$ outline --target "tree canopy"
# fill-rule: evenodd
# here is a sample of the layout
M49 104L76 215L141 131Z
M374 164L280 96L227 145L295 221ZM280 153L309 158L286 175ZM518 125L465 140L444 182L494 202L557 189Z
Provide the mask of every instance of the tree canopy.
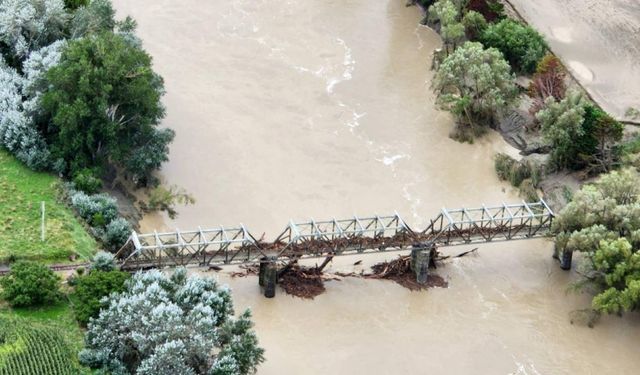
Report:
M539 61L545 56L547 49L547 45L543 37L534 29L517 21L509 19L504 19L499 22L488 26L479 39L486 47L493 47L501 51L506 59L514 69L524 73L533 73Z
M593 308L600 312L609 313L618 313L640 309L640 177L635 170L627 169L619 172L615 171L602 176L595 184L586 185L576 193L573 199L559 214L554 222L552 230L556 236L556 251L581 252L585 261L582 266L585 277L584 284L595 286L597 293L592 302Z
M543 137L552 147L551 160L556 168L564 168L579 169L587 167L593 172L605 172L610 170L615 162L617 149L613 145L622 138L624 126L585 98L581 92L573 90L568 92L565 98L557 102L553 95L546 98L543 108L536 115L536 119L540 122Z
M86 337L86 349L80 353L80 359L83 364L117 374L150 374L157 375L190 374L241 375L253 373L263 360L263 349L259 348L248 310L235 319L229 289L219 287L213 279L192 276L188 277L184 268L179 268L169 278L157 270L137 273L125 283L125 290L121 293L111 294L106 301L106 307L101 310L97 318L90 320Z
M435 88L439 94L439 102L445 108L451 111L457 117L458 123L471 126L493 124L497 113L513 106L517 101L518 93L509 64L504 60L501 53L493 48L485 49L479 42L467 42L447 56L438 69L434 83Z
M63 161L64 172L71 175L80 170L97 166L104 168L113 165L121 167L131 174L136 181L146 183L150 173L167 160L168 144L173 138L173 131L166 129L158 130L157 125L164 116L164 109L160 101L164 91L162 78L152 71L150 56L136 45L128 42L124 36L106 32L96 36L70 41L62 56L59 64L48 71L47 76L50 88L42 97L43 108L50 114L51 121L42 125L41 130L50 145L53 157Z

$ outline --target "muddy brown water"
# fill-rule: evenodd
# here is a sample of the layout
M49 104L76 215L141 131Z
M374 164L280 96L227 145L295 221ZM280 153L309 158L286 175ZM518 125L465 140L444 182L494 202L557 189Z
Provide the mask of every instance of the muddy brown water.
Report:
M166 83L167 125L178 131L170 157L161 174L164 182L184 187L197 199L196 205L180 208L177 220L151 215L143 223L144 230L228 226L243 222L254 234L275 237L291 218L296 220L399 212L411 226L421 228L443 205L451 208L520 200L510 188L497 180L491 166L495 152L514 152L496 134L489 134L472 145L456 143L447 137L453 123L447 114L436 109L430 87L429 56L441 41L431 30L417 26L420 16L416 8L405 8L403 0L374 1L146 0L114 0L119 15L131 14L139 23L139 33ZM630 374L639 372L640 317L606 318L593 329L569 324L569 311L588 306L589 296L565 294L567 284L576 275L560 271L550 257L550 244L543 239L480 246L478 254L456 259L437 271L449 281L450 288L413 293L392 282L348 278L327 283L327 292L312 301L296 299L279 293L275 299L262 298L255 277L231 279L226 270L216 275L232 288L237 308L252 307L260 340L268 357L258 374L387 374L410 373L451 374ZM385 254L335 259L331 270L358 271L385 258ZM466 248L450 248L443 251L454 254ZM364 265L352 266L359 259Z

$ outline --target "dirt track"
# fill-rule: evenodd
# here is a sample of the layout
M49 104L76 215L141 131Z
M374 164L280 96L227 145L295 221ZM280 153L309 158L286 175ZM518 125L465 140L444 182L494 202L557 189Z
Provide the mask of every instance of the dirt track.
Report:
M604 109L621 119L629 107L640 108L640 0L508 0L526 20L544 34L552 50L562 58L574 75Z

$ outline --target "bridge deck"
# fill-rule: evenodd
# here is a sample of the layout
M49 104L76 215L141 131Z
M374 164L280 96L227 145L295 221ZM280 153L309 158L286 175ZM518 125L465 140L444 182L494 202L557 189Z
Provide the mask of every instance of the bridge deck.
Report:
M263 256L276 256L283 259L295 257L305 258L363 253L407 250L419 246L447 246L487 242L534 238L546 234L551 225L554 214L544 200L532 203L503 204L499 206L455 209L443 209L429 224L425 230L413 231L397 213L389 216L355 217L347 219L319 221L312 220L300 223L290 222L277 238L271 242L259 241L242 225L236 228L218 228L143 234L133 232L126 244L116 255L125 269L131 269L195 264L206 265L241 264L256 261Z

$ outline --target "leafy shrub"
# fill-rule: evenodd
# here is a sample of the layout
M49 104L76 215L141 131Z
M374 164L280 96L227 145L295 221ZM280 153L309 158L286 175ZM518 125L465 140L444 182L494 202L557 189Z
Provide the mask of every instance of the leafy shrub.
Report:
M585 150L580 148L581 144L579 140L583 138L585 134L582 124L584 120L586 100L581 92L573 91L568 93L564 99L558 102L552 97L547 98L544 108L536 114L536 119L540 122L543 138L552 146L551 161L554 167L559 168L580 168L583 164L580 158L580 154L587 154L592 150Z
M158 186L151 191L149 195L149 203L145 210L152 211L165 211L173 220L177 215L177 211L173 208L177 204L182 204L186 205L195 203L195 199L184 190L176 186L169 187L168 189L162 186Z
M533 98L539 97L543 99L552 96L558 101L564 98L566 91L566 85L565 80L567 72L562 63L554 54L547 53L537 65L536 70L529 87L529 95Z
M114 251L119 250L125 243L131 234L132 232L132 227L126 219L122 218L117 218L112 221L106 226L104 242L108 249Z
M115 199L105 194L101 194L87 195L86 193L78 191L71 192L71 203L80 216L93 226L102 226L118 217L118 211L116 201Z
M547 49L547 45L543 37L534 29L517 21L509 19L505 19L495 24L490 25L480 37L481 42L487 47L493 47L499 50L503 53L504 57L511 65L515 69L523 73L533 73L539 61L545 56Z
M84 169L75 174L73 181L75 188L88 194L94 194L98 192L102 187L102 181L98 178L95 170L89 169Z
M100 251L92 258L91 270L96 270L106 272L110 271L115 270L116 267L114 255L110 253L102 251Z
M115 12L110 0L92 0L85 6L75 11L71 23L71 37L78 38L90 35L95 35L104 32L112 32L116 25Z
M124 283L130 276L127 272L123 272L115 270L103 271L98 268L94 268L88 274L77 278L75 287L71 297L76 318L84 327L89 322L90 318L96 318L102 306L101 299L115 292L120 293L124 291Z
M500 153L496 155L494 162L494 166L499 179L510 182L511 185L515 187L522 187L523 182L527 181L535 188L539 183L542 172L541 167L537 166L526 160L519 161L506 154Z
M2 297L13 306L22 307L36 306L56 302L60 296L60 278L47 267L41 264L31 262L21 261L12 265L8 275L0 279L0 285L3 288Z
M535 202L539 201L539 196L535 185L532 178L527 178L522 181L519 187L519 193L522 198L527 202Z
M479 38L487 28L487 22L483 16L479 13L473 10L467 12L462 19L462 24L464 25L466 37L470 40L475 40Z
M582 252L584 260L581 275L585 278L578 286L590 285L595 288L597 293L592 302L592 307L602 313L619 313L640 309L640 228L640 177L635 170L627 169L619 172L615 171L604 175L594 184L584 186L574 196L572 201L560 211L553 223L552 231L556 236L556 247L557 251Z
M565 81L566 75L566 70L558 58L551 54L547 54L538 64L528 89L529 96L533 99L533 103L529 113L534 115L543 108L545 100L549 97L553 97L557 102L564 98L566 91L566 85Z
M504 6L497 0L470 0L467 2L466 9L468 12L473 11L478 13L482 15L486 21L492 23L505 17Z
M257 337L253 331L249 310L234 319L230 291L226 288L220 288L214 280L195 276L187 277L185 268L179 268L170 278L157 270L137 273L125 283L125 290L118 294L112 294L107 298L105 307L99 313L97 318L90 320L86 337L86 349L80 353L80 363L114 373L159 374L186 374L205 373L222 374L224 369L233 369L233 374L243 375L255 372L257 367L263 360L263 350L258 347ZM197 340L193 335L197 331Z

